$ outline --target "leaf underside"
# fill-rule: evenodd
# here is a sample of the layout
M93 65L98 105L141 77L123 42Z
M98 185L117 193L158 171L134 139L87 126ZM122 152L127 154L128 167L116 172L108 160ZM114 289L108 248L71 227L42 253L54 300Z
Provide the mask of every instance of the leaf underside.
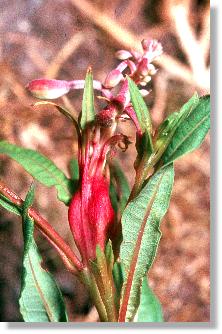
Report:
M123 213L122 219L123 239L120 251L120 257L123 264L126 275L122 291L122 296L119 321L132 321L138 308L140 296L140 288L145 275L151 266L154 260L161 235L160 229L160 223L168 208L174 179L174 175L173 164L163 168L151 177L149 181L144 187L137 197L130 202Z
M204 97L200 98L199 102L192 110L184 120L180 123L175 132L162 158L165 165L169 164L180 157L187 153L192 151L198 147L203 141L210 127L210 99L209 95Z
M134 319L134 322L163 322L163 318L162 309L160 302L149 286L148 282L147 277L145 277L142 284L140 303L137 313Z

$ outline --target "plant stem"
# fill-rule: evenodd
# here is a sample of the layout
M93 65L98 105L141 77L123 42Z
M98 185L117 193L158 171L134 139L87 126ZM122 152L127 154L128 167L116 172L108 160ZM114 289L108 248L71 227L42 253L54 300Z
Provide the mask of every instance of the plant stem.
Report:
M36 210L31 207L28 212L30 216L34 221L37 228L47 239L53 246L57 251L62 259L68 270L72 272L72 273L76 273L76 270L80 272L83 268L83 264L75 254L70 247L64 240L53 228ZM10 200L13 203L19 207L22 207L24 201L20 197L11 190L0 180L0 193Z

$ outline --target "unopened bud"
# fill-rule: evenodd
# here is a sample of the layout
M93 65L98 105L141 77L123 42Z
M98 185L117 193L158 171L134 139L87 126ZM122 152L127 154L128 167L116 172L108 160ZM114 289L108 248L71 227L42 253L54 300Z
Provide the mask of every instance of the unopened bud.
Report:
M96 118L96 122L99 126L106 127L111 127L115 121L115 117L117 116L117 109L112 105L109 106L102 110L97 113Z
M143 97L146 97L149 93L149 91L145 89L141 89L140 92Z
M146 86L147 84L148 83L144 81L140 81L139 84L142 86Z
M146 51L144 55L149 61L150 62L154 61L152 60L154 59L162 54L163 51L161 43L160 43L156 40L152 40L149 44L148 50Z
M68 82L63 80L47 79L39 79L31 81L26 88L30 91L32 95L40 99L55 99L60 97L68 93L70 89L70 86Z
M149 64L148 67L149 75L151 75L151 76L156 74L157 70L153 64Z
M144 58L140 61L140 62L138 66L138 71L139 75L145 76L148 75L149 72L148 67L148 59Z
M107 88L112 88L119 84L119 82L123 79L123 75L122 74L119 70L115 69L111 71L107 76L104 83L104 87Z
M129 51L124 50L120 50L115 53L115 57L121 60L125 60L133 56L132 55Z
M151 76L147 75L149 76L147 76L143 78L143 82L147 83L151 81Z
M142 47L144 51L147 51L149 47L150 43L150 41L146 39L143 39L141 42Z
M134 50L131 50L131 53L134 59L135 58L137 60L139 60L141 57L142 56L141 53L138 52Z

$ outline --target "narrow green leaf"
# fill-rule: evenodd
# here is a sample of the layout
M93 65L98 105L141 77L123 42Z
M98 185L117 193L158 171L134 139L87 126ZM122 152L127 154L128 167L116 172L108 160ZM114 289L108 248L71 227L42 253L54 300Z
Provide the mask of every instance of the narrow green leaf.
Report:
M152 131L152 124L150 114L145 102L137 86L134 82L133 80L128 77L127 78L129 86L130 95L132 104L137 116L138 120L139 123L143 132L147 130L150 135Z
M114 255L113 253L112 244L111 240L109 240L106 245L105 250L105 255L107 264L107 268L112 272L113 267L114 263Z
M99 315L100 321L104 322L108 322L108 318L106 309L102 299L98 284L94 276L93 275L92 270L98 271L98 269L96 265L92 262L92 269L90 273L88 270L83 270L80 274L81 280L88 289L90 295Z
M120 261L119 260L114 263L112 274L113 274L113 278L116 290L116 292L118 303L119 303L121 295L121 290L123 285L124 279L124 275L122 265Z
M162 309L161 305L158 299L149 286L148 282L147 277L145 277L142 284L140 303L137 313L135 317L134 322L164 322L163 318Z
M137 157L134 166L137 171L139 164L140 166L140 168L144 169L147 164L149 164L149 163L154 155L154 150L151 136L150 135L146 129L145 131L142 136L143 137L137 137L136 146L137 154L138 152Z
M116 180L117 186L118 189L117 189L119 197L117 200L119 202L120 212L122 213L125 208L127 202L130 194L130 190L129 186L128 181L123 171L120 166L117 162L113 162L111 166L111 177L112 177ZM114 200L114 204L116 204L114 194L112 193L113 189L110 187L114 186L113 187L115 186L113 185L109 187L111 188L111 193L113 196Z
M115 213L117 213L119 208L119 201L117 191L114 184L113 180L111 178L109 190L109 195L113 209L114 209Z
M132 321L139 305L140 289L143 278L151 266L155 258L161 234L160 229L160 223L168 208L174 179L174 175L173 164L161 169L150 178L148 182L137 196L127 206L122 217L122 223L123 241L120 250L120 257L123 264L126 275L122 293L122 297L120 311L120 321Z
M200 99L198 104L180 124L177 128L162 158L163 158L164 165L168 164L187 153L192 151L198 147L203 141L210 127L210 98L211 97L207 96L200 98Z
M115 295L112 282L113 281L112 270L113 270L114 258L111 241L108 242L106 246L105 252L101 249L99 245L97 245L96 250L96 259L90 262L91 266L91 271L93 274L102 300L105 307L106 312L108 321L113 322L117 321L117 313L116 306Z
M134 165L137 170L140 169L144 170L145 166L148 162L150 157L151 157L154 150L153 146L152 135L152 123L149 111L137 86L131 78L127 77L129 88L130 96L133 108L136 114L140 127L142 131L142 137L137 135L136 145L137 153L137 157Z
M78 181L79 179L79 169L78 160L74 158L72 158L69 163L69 168L71 176L71 179L74 181Z
M85 84L83 96L82 109L81 117L80 122L81 128L84 130L87 125L93 121L95 117L94 102L94 98L93 81L93 77L91 68L89 68L87 72L85 80Z
M41 256L38 251L36 244L33 237L34 227L34 223L28 214L28 209L32 204L34 196L34 188L31 187L26 197L23 208L23 224L24 246L24 251L23 262L21 292L19 302L21 315L26 322L67 322L67 317L64 302L61 293L52 276L47 271L42 268L43 261Z
M0 205L4 208L10 212L11 212L17 215L21 215L21 208L17 206L13 203L7 198L1 194L0 195Z
M183 121L192 111L197 106L199 102L199 98L197 93L195 93L182 107L179 112L175 112L169 115L162 123L159 127L158 130L158 134L157 139L155 145L155 149L161 151L161 155L163 153L170 142L175 132L178 127Z
M43 155L33 150L25 148L20 147L9 143L5 141L0 141L0 154L5 154L15 160L30 174L37 180L41 183L48 187L55 186L57 190L58 195L58 199L67 204L68 204L71 198L70 190L72 185L72 181L68 179L60 169L50 160Z
M76 192L79 186L79 168L77 159L74 158L70 160L69 165L69 169L72 182L70 188L69 188L72 195Z

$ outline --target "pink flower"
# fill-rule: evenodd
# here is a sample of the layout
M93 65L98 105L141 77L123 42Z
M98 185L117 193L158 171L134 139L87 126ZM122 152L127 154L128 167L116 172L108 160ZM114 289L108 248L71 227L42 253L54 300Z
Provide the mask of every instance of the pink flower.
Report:
M32 95L40 99L55 99L60 97L68 93L70 89L70 85L69 82L63 80L45 79L37 79L32 81L26 86L29 91L30 91Z
M120 81L123 80L123 76L121 72L117 69L115 69L111 71L107 76L104 83L104 87L107 88L112 88L119 84Z

